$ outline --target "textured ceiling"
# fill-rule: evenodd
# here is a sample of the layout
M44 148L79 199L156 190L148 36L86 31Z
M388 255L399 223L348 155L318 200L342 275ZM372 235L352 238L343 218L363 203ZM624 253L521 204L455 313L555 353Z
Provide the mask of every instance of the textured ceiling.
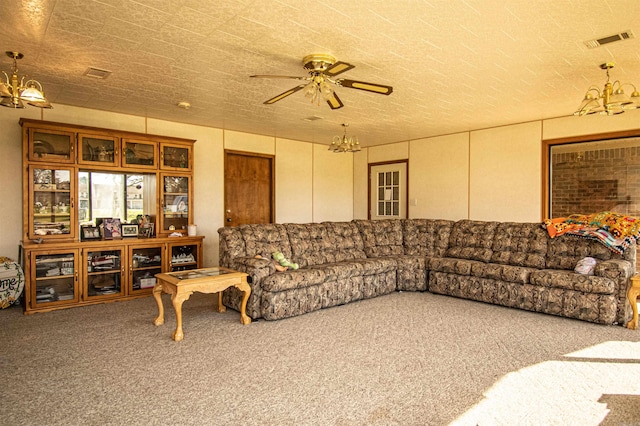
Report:
M320 1L276 0L4 0L0 2L0 51L15 50L26 55L18 64L20 71L41 81L52 104L64 104L326 144L342 132L341 123L349 123L349 134L357 135L364 146L395 142L572 114L590 84L604 85L605 75L598 65L606 61L616 62L611 78L640 83L640 0L510 0L350 0L324 0ZM263 105L264 101L301 83L295 80L249 78L252 74L306 75L300 60L310 53L327 53L356 66L339 77L391 85L395 88L390 97L347 88L335 89L346 106L334 111L325 104L311 104L300 91L273 105ZM589 50L583 42L630 29L637 37ZM112 71L106 80L97 80L83 75L89 66ZM10 71L11 58L0 56L0 70ZM189 111L176 107L179 101L191 102ZM20 114L2 108L0 114ZM322 117L312 122L304 118Z

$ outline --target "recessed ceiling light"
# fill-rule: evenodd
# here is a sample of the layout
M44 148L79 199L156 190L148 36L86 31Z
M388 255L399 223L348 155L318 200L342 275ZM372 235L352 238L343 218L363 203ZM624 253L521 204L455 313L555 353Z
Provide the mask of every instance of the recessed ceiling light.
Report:
M180 108L187 110L191 107L191 104L189 102L183 101L181 101L177 103L177 106Z
M83 75L88 77L100 79L105 79L111 75L112 73L111 71L97 68L93 67L89 67L84 73Z

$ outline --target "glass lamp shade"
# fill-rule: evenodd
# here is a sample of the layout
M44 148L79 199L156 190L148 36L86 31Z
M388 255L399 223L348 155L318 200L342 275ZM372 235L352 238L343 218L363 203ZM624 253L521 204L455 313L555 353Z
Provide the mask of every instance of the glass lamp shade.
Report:
M33 81L29 81L26 88L20 92L20 99L26 101L30 103L42 103L46 102L46 99L41 91L34 85Z
M631 102L628 96L625 95L623 90L622 89L618 89L610 96L609 101L610 104L619 105L623 105L627 104Z
M0 83L0 97L10 97L12 96L10 91L9 91L8 87L5 83L1 82Z
M18 98L6 97L2 97L0 101L0 106L2 106L12 108L25 108L25 106L23 102Z

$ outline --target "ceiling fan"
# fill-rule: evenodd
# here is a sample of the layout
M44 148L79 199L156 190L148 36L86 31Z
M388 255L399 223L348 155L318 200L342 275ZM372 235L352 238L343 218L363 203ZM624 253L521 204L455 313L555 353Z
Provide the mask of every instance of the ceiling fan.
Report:
M379 94L388 95L392 93L393 89L391 86L384 85L335 77L340 74L356 67L346 62L338 61L332 56L327 54L312 54L304 57L302 61L304 69L308 70L308 76L303 77L295 76L269 75L255 75L249 76L255 78L281 78L302 80L306 82L288 90L264 102L264 104L273 104L298 91L304 90L305 96L310 97L312 103L319 102L324 99L332 109L337 109L343 107L344 105L332 87L335 86L357 89Z

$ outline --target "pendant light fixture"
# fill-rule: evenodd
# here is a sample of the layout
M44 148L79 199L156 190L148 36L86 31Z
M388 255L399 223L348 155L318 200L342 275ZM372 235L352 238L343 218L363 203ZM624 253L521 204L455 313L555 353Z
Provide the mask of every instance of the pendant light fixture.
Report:
M37 81L33 79L27 79L26 75L19 79L18 73L17 60L22 59L24 55L21 53L13 51L5 51L6 55L14 60L10 75L3 71L5 78L3 82L0 78L0 105L12 108L25 108L25 102L30 105L42 108L52 108L51 104L47 101L41 84Z

